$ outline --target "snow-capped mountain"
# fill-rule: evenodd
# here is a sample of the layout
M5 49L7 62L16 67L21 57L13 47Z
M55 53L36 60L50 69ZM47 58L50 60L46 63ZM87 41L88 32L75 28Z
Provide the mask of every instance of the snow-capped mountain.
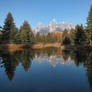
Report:
M44 62L45 61L49 62L53 67L56 67L56 64L71 64L72 62L71 58L70 57L66 60L64 60L63 56L52 56L48 57L48 55L40 55L39 57L35 56L35 60L36 60L40 63Z
M55 19L51 21L48 25L44 26L43 25L39 23L36 27L33 28L33 32L35 33L39 32L42 33L55 32L61 32L65 29L68 29L69 30L73 28L74 30L75 26L75 24L74 26L71 22L67 22L57 23Z

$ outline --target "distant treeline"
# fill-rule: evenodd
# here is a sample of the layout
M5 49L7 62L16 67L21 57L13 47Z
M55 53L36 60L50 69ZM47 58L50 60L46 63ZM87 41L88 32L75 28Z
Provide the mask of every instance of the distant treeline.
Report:
M70 31L66 29L62 32L61 37L57 37L59 36L57 35L56 34L51 32L51 33L46 34L42 35L38 32L39 33L33 33L33 32L28 22L26 21L24 21L23 25L18 29L15 24L14 21L14 20L11 13L9 12L5 20L3 27L0 27L0 43L29 43L27 44L32 43L52 43L59 42L63 45L72 45L70 44L77 45L92 44L92 6L91 6L88 17L87 18L87 25L85 28L82 24L80 25L76 25L75 29L71 29Z

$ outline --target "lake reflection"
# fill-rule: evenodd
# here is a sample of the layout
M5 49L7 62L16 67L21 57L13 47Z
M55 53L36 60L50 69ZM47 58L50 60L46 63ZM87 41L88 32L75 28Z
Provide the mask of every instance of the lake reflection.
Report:
M58 48L45 48L43 49L35 50L29 49L31 50L25 50L12 52L0 51L0 92L31 92L29 91L36 92L76 92L91 92L92 90L92 49L90 48L81 48L75 49L69 50L71 49L66 49L62 50Z

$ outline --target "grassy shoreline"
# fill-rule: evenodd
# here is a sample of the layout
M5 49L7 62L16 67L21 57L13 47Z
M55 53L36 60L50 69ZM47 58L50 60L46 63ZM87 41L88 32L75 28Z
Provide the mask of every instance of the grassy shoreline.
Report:
M55 47L63 49L65 47L60 45L62 44L60 43L45 43L47 44L39 43L36 43L32 44L0 44L0 50L14 51L26 49L40 49L50 47Z
M62 50L66 48L68 50L69 50L76 49L74 50L81 48L81 47L84 48L92 48L92 46L86 46L88 45L84 46L79 45L77 46L73 45L69 45L65 46L60 44L62 43L35 43L31 44L0 44L0 50L5 51L12 52L20 50L29 49L39 49L51 47L55 47L61 49Z

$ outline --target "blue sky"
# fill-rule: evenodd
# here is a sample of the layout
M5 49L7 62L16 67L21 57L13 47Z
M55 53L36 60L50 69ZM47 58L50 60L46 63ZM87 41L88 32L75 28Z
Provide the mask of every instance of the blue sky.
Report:
M27 20L30 24L32 27L36 26L39 22L43 24L44 25L48 24L51 20L56 19L57 21L58 22L69 21L73 23L74 24L81 24L81 23L85 25L86 23L86 18L87 18L90 7L92 4L92 0L0 0L0 25L3 25L3 23L5 19L8 12L11 12L14 18L15 22L18 28L21 24L22 24L24 20Z

